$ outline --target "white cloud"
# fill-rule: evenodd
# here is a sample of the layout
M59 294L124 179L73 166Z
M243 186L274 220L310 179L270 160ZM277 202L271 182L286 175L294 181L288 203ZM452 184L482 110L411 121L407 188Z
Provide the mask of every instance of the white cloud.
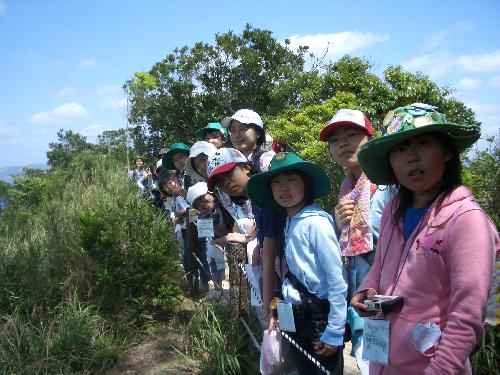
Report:
M89 112L86 108L75 102L71 102L57 107L53 109L35 114L31 116L28 120L29 123L38 124L69 124L74 123L78 120L87 116Z
M444 40L450 36L452 32L449 30L445 30L428 36L424 41L424 50L429 51L434 49L441 45Z
M121 87L120 86L112 85L108 85L101 87L96 90L96 94L99 96L111 95L116 93L120 91L121 89Z
M500 104L482 104L478 102L471 101L466 103L476 114L477 119L482 123L481 130L482 128L482 138L486 138L486 136L499 135L500 123Z
M434 50L442 45L446 41L451 39L454 35L456 40L456 35L473 29L472 25L468 22L461 22L452 28L440 31L434 34L430 35L424 39L424 48L423 46L424 51L430 51Z
M465 55L458 57L458 63L461 68L466 71L471 72L485 72L500 71L500 49L490 53Z
M287 38L290 42L291 49L296 49L300 46L309 46L309 52L313 52L316 57L321 57L326 54L326 58L334 60L346 54L350 54L355 51L368 47L374 44L387 41L389 37L388 34L382 34L364 33L356 32L345 32L326 34L306 35L302 36L298 35L293 35ZM280 42L284 45L284 40Z
M99 103L100 108L110 109L121 110L125 108L127 103L125 98L118 99L109 97L105 98L103 98Z
M88 58L90 59L86 59L79 62L76 67L79 69L88 69L93 68L98 65L96 59L92 58Z
M439 77L451 72L493 72L500 71L500 49L490 53L455 56L449 53L443 52L428 54L414 58L403 63L402 65L406 70L415 71L419 71L434 78Z
M446 74L453 69L456 65L453 56L447 53L437 53L435 54L427 54L422 56L416 57L410 60L403 63L402 65L405 70L414 71L418 71L428 75L432 77L438 77L442 76Z
M493 76L488 83L489 86L496 88L500 88L500 75L495 75L497 76Z
M481 80L473 78L466 77L462 77L456 84L457 89L468 90L474 90L478 89L481 85Z
M7 7L4 1L0 0L0 15L5 15L6 13Z
M70 87L66 87L62 89L53 94L53 98L60 99L67 99L72 98L75 96L76 92L74 88Z

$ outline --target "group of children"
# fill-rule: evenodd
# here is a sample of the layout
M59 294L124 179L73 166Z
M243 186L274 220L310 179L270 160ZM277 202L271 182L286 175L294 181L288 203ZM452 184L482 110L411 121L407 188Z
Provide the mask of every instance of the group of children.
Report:
M161 205L171 211L176 235L184 253L183 262L186 272L200 275L199 290L207 290L209 278L218 286L224 277L224 252L228 243L245 244L255 278L261 280L262 312L271 325L282 323L290 336L332 374L343 374L343 349L347 326L358 366L363 374L409 374L472 373L468 357L481 337L495 258L500 246L496 229L461 182L459 153L472 145L481 135L478 127L451 123L432 106L416 102L389 112L383 122L381 136L377 138L369 120L360 110L340 109L324 127L318 138L326 143L334 162L345 169L346 175L338 193L338 203L331 214L315 203L315 199L332 193L329 178L322 168L292 152L263 149L266 133L261 117L252 110L242 109L220 123L212 123L196 132L199 141L190 146L175 142L161 158L164 169L158 176ZM299 374L320 373L320 369L293 346L292 353ZM378 294L401 301L395 308L373 312L367 300L374 300ZM188 207L196 209L197 220L189 220ZM189 254L196 254L197 265L190 265ZM233 147L225 147L228 140Z

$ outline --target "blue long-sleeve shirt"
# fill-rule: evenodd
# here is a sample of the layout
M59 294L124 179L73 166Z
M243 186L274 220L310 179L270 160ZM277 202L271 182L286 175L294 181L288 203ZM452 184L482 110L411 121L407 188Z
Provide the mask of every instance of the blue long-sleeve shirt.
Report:
M344 280L342 273L342 265L340 248L336 236L332 217L317 204L310 204L293 216L287 219L285 229L285 253L288 267L290 271L308 290L319 298L328 300L330 305L330 311L328 315L328 324L320 340L330 345L339 346L343 345L343 340L347 309L346 302L347 285ZM295 304L300 303L299 293L286 279L282 286L282 291L285 301Z

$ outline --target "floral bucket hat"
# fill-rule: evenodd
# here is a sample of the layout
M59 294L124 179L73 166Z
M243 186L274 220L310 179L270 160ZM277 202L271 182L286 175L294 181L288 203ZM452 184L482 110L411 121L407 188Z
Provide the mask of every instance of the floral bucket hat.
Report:
M385 117L383 121L382 136L365 143L360 149L358 156L360 164L370 181L378 185L389 185L395 183L388 156L391 149L398 144L408 139L425 133L436 132L449 136L458 152L462 152L478 140L480 136L480 127L475 125L461 125L448 122L446 115L436 111L436 107L421 103L416 103L391 110Z

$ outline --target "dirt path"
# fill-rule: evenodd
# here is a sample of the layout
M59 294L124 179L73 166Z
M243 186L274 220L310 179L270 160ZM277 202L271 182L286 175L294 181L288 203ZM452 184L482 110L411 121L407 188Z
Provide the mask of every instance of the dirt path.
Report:
M200 373L196 362L188 363L182 359L180 354L175 351L172 347L182 347L182 333L177 323L163 324L159 323L154 327L154 331L146 334L141 338L139 343L128 349L121 355L117 364L114 368L105 372L105 375L163 375L196 374ZM359 375L360 373L357 368L355 359L349 355L351 348L350 342L347 342L344 351L344 375ZM194 301L186 297L179 308L178 315L184 318L191 315L195 309ZM223 283L224 294L229 298L229 283L225 280Z

